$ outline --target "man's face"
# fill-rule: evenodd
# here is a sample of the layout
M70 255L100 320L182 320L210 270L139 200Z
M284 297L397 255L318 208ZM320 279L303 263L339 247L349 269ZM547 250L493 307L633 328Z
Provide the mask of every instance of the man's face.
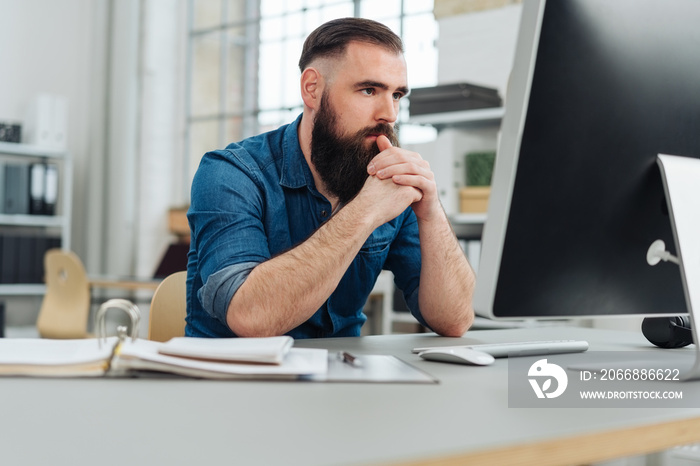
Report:
M364 128L350 135L343 135L342 129L338 123L338 116L331 106L329 95L324 92L319 110L314 121L311 143L311 160L317 172L323 181L326 189L331 195L336 196L341 204L346 203L358 194L368 176L367 165L379 152L376 142L377 135L386 135L394 146L398 146L398 138L394 129L390 124L379 122L376 126Z
M344 57L333 64L332 75L323 92L320 105L315 115L311 139L311 160L329 193L337 197L341 203L348 202L358 193L367 177L367 164L378 152L375 139L384 133L395 146L399 144L394 129L399 109L399 100L408 93L405 62L402 56L377 46L359 42L351 42L348 46Z

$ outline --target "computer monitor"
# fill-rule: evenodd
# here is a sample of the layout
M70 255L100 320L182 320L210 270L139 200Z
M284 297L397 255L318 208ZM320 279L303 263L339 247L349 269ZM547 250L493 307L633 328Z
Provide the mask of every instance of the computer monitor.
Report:
M478 315L502 319L595 317L613 315L675 315L688 313L678 265L668 262L651 267L645 258L650 245L660 238L672 254L675 247L660 171L656 161L659 153L700 158L700 0L525 0L493 177L490 204L483 234L474 305Z

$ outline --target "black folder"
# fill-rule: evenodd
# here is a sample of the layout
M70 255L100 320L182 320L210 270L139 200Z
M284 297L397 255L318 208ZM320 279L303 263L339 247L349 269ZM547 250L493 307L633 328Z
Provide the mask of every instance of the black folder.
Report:
M29 168L28 164L6 164L4 176L4 205L2 211L6 214L29 214Z
M457 111L485 108L497 108L504 105L497 89L466 83L457 83L430 87L413 89L409 97L410 103L409 111L410 115L416 115Z

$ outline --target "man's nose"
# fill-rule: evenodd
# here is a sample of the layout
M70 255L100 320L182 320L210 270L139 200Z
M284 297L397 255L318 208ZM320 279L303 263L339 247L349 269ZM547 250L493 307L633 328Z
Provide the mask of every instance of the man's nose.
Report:
M392 97L394 96L390 94L387 98L382 98L378 106L376 117L377 121L382 121L393 124L398 118L398 102Z

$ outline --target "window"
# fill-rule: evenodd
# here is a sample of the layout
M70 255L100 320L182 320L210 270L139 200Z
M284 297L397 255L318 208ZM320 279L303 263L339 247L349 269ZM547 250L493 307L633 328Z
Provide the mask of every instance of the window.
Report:
M225 147L228 143L272 129L291 121L303 110L299 90L299 71L297 65L303 42L308 34L321 24L335 18L353 16L368 18L383 22L403 38L408 66L408 80L411 87L433 86L437 81L437 23L433 16L433 0L270 0L190 0L189 15L187 121L186 147L188 164L187 171L191 179L202 155L209 150ZM401 131L402 143L433 139L433 130L404 124ZM407 122L408 112L404 104L399 121Z

